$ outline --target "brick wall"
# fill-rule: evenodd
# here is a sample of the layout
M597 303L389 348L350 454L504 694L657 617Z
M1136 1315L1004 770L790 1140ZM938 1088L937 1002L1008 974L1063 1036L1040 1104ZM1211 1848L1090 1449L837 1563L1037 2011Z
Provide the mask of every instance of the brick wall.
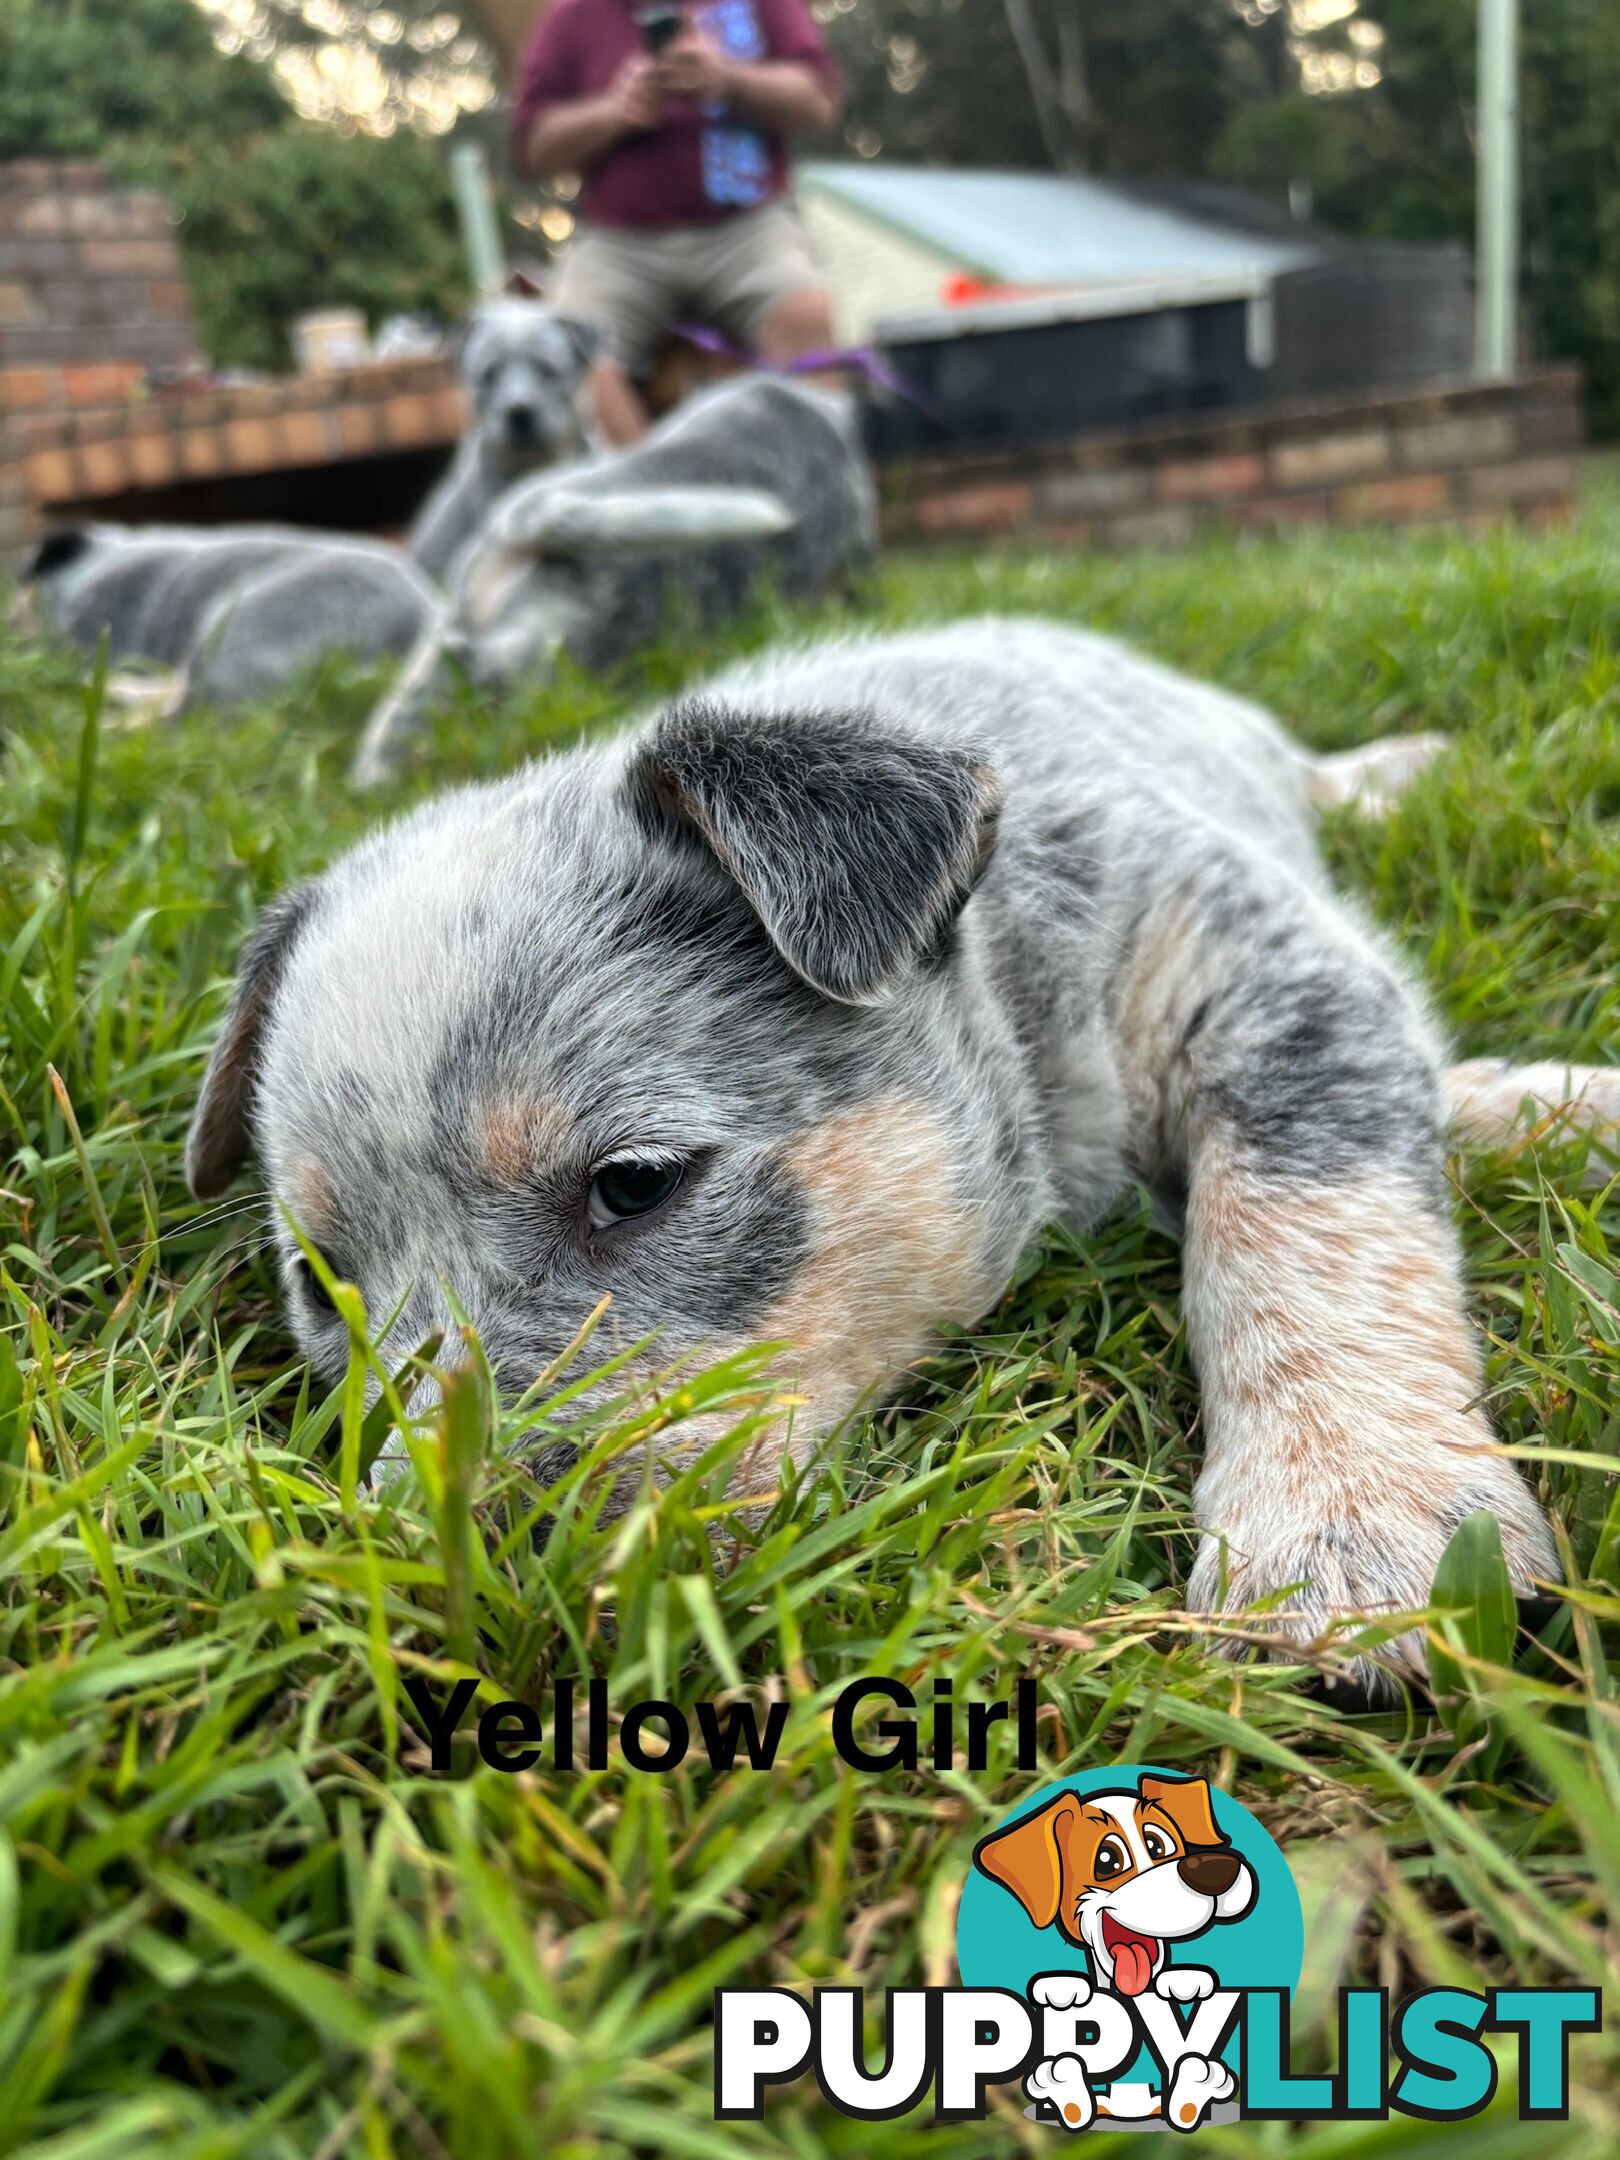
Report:
M895 545L1025 534L1063 545L1109 548L1183 545L1210 529L1277 531L1315 524L1483 523L1512 515L1540 525L1569 517L1578 494L1582 432L1579 371L1559 368L1534 371L1508 384L1457 383L1404 392L1151 425L1018 450L964 451L888 466L880 475L884 537Z
M458 441L465 425L464 402L450 366L439 360L405 362L228 389L164 390L160 377L196 358L190 304L172 217L160 195L110 188L94 164L30 161L0 166L0 575L16 568L46 522L90 512L138 521L175 515L210 522L251 515L280 515L310 523L392 522L425 490L435 462Z
M173 219L165 200L150 191L111 188L98 165L83 162L31 160L0 164L0 568L16 557L39 526L39 507L21 469L24 452L40 431L82 415L121 413L154 369L181 368L197 357L191 307Z

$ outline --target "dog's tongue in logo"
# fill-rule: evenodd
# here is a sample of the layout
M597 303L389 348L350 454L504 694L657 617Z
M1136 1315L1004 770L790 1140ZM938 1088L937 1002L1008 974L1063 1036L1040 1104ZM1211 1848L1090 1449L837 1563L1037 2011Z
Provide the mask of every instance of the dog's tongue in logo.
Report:
M1102 1916L1102 1940L1113 1962L1113 1985L1116 1992L1128 1996L1135 1996L1144 1992L1150 1984L1161 1949L1159 1942L1121 1924L1105 1912Z

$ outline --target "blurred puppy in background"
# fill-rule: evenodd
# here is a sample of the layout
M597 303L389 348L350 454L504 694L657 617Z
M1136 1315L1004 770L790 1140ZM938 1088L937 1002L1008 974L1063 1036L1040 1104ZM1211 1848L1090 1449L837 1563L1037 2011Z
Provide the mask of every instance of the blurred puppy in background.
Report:
M505 489L528 474L585 455L588 444L581 412L581 392L599 341L595 332L534 299L513 296L489 300L472 312L461 348L459 369L472 410L472 424L450 468L419 513L406 544L409 553L429 575L442 583Z

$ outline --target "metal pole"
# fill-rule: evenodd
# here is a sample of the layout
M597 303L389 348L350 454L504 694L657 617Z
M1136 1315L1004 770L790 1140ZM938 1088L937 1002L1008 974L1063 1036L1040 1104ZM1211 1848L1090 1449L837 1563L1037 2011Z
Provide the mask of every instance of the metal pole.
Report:
M1504 379L1516 373L1519 259L1518 0L1479 0L1477 231L1477 370L1483 378Z
M498 292L506 280L505 254L494 209L486 155L477 143L455 144L450 153L451 177L471 279L477 294Z

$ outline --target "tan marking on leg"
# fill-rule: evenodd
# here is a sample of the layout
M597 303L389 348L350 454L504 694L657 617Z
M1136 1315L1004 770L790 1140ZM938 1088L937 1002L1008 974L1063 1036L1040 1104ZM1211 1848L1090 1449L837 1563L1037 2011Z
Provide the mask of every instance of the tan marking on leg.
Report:
M1452 1231L1411 1188L1394 1179L1280 1188L1234 1162L1197 1171L1189 1193L1184 1298L1204 1402L1205 1463L1196 1488L1200 1521L1227 1540L1231 1603L1242 1604L1299 1580L1313 1585L1292 1601L1308 1635L1330 1614L1422 1605L1462 1502L1497 1512L1510 1568L1519 1581L1557 1572L1550 1540L1528 1491L1510 1465L1491 1453L1493 1434L1477 1401L1482 1367L1463 1303ZM1209 1605L1218 1591L1219 1553L1206 1543L1189 1590L1194 1604Z
M522 1183L546 1157L559 1149L569 1129L569 1119L561 1106L551 1100L514 1093L490 1101L479 1112L475 1140L478 1156L490 1176L500 1184Z
M1185 898L1174 898L1153 912L1138 930L1125 961L1127 989L1115 1018L1119 1071L1126 1095L1133 1138L1141 1156L1139 1167L1150 1178L1169 1166L1185 1144L1184 1126L1190 1071L1172 1086L1175 1058L1201 1002L1225 979L1225 971L1201 932L1196 908Z

